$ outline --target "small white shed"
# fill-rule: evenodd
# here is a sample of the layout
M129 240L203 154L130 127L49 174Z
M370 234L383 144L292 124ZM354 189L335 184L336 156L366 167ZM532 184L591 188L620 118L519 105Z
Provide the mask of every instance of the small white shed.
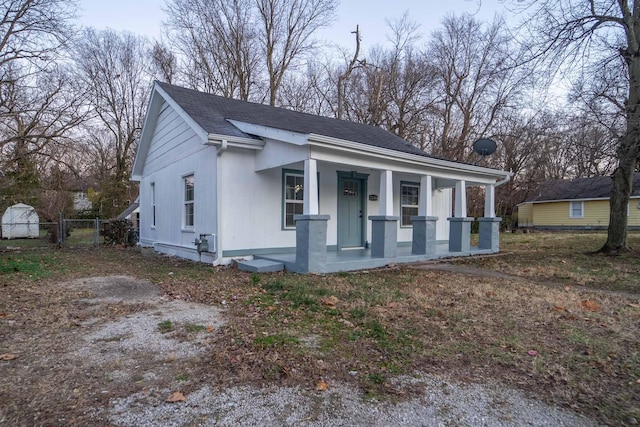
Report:
M7 208L2 218L2 237L6 239L27 238L39 238L39 216L33 207L22 203L19 203Z

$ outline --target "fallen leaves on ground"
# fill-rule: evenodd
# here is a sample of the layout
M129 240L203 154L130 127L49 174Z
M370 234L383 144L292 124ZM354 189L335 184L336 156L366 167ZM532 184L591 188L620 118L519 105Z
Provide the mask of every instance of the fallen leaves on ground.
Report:
M335 307L335 306L339 300L337 297L332 295L328 297L320 299L321 304L322 304L329 307Z
M320 380L316 385L316 390L319 391L326 391L329 387L328 383L323 380Z
M596 312L601 310L600 306L595 301L589 300L582 300L580 305L582 309L590 311Z
M173 393L165 400L168 403L174 403L184 401L186 401L186 398L182 392L177 391Z
M19 357L17 354L9 353L2 353L4 354L0 354L0 360L13 360L18 358Z

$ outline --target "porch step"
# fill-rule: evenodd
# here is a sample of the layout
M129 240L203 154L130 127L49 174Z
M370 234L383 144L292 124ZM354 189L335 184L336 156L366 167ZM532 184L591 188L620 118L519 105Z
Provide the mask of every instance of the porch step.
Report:
M255 272L259 273L268 272L275 272L284 270L284 264L280 262L273 261L264 259L256 259L249 261L237 261L237 265L240 270L250 272Z

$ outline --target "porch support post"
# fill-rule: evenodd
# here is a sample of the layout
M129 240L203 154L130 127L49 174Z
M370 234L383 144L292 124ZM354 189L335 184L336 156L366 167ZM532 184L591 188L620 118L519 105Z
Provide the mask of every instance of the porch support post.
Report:
M380 179L379 216L368 216L372 223L372 231L371 254L371 258L395 258L397 255L397 224L399 217L393 215L393 188L392 171L388 170L381 171Z
M485 202L484 217L478 219L479 223L479 249L488 249L495 253L499 252L499 237L501 218L495 216L495 186L492 184L486 186L485 193Z
M495 185L492 184L485 187L485 198L484 213L484 217L489 218L495 218Z
M419 208L418 212L418 216L432 216L433 209L432 194L432 178L429 174L421 177L420 186Z
M296 226L296 252L295 271L299 273L308 273L312 272L321 273L326 271L326 263L327 253L326 249L327 239L327 222L331 216L327 215L303 215L294 215Z
M314 159L306 159L304 162L304 185L303 208L303 215L319 215L318 190L317 167L317 161Z
M464 180L456 181L455 188L455 208L454 217L463 218L467 216L466 189L466 183Z
M454 217L448 218L450 222L449 243L449 252L469 252L470 246L471 223L473 218L467 218L466 195L466 183L464 180L456 181L455 192L455 208Z
M317 161L314 159L306 159L304 162L304 181L303 214L294 216L296 227L296 252L295 271L301 273L324 272L326 269L327 221L330 219L329 215L319 215L318 187L317 170Z
M392 171L388 170L383 170L380 175L380 194L379 198L380 202L379 209L379 216L393 216L393 190Z
M432 176L425 175L421 177L420 188L418 216L412 216L411 219L413 228L412 245L412 255L422 255L435 256L437 247L436 234L436 224L438 217L432 215L433 210L432 203Z

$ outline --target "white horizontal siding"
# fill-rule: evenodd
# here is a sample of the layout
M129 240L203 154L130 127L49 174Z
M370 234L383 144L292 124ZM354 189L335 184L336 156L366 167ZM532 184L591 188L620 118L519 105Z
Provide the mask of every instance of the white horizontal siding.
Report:
M217 218L215 206L216 188L216 148L203 145L203 141L172 107L165 103L162 109L152 136L140 186L141 209L140 214L140 236L142 242L160 244L166 247L184 247L188 252L194 250L193 240L200 233L212 234L217 232ZM183 228L184 185L183 177L192 173L195 178L195 225L192 231ZM154 228L153 223L151 184L155 184L156 223Z

